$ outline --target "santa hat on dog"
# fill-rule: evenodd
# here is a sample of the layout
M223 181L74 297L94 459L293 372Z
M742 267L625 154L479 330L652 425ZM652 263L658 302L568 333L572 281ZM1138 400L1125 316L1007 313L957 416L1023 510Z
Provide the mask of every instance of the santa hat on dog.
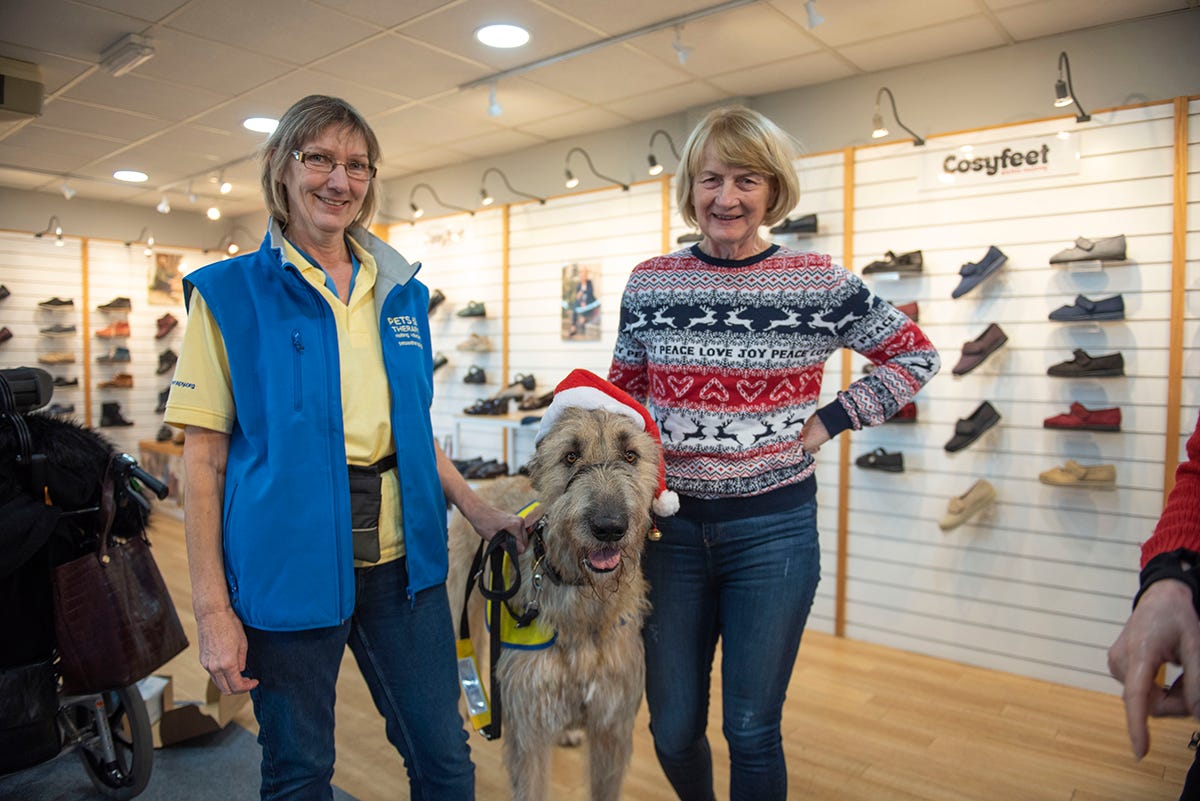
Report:
M600 409L622 415L630 419L651 436L660 450L658 473L658 488L652 507L655 514L664 517L673 515L679 508L678 494L666 488L664 461L661 455L661 437L658 427L645 407L621 389L584 369L576 369L557 385L552 401L543 414L535 440L535 444L541 440L568 408Z

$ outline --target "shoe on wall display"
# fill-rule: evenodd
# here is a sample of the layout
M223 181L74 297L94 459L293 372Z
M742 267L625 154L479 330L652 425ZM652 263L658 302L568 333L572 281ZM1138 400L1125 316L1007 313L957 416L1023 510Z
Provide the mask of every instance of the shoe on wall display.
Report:
M70 336L76 333L77 329L75 325L71 324L55 324L38 330L40 335L48 337L63 337Z
M878 448L856 458L856 465L861 468L878 470L897 473L904 472L904 461L902 452L889 452L882 448Z
M433 359L432 366L432 370L436 371L447 364L448 360L446 356L440 352L437 352Z
M956 452L965 448L974 442L984 433L995 426L1001 420L1001 416L989 401L983 401L968 418L960 419L956 422L955 432L951 439L945 444L944 449L949 452Z
M959 273L962 277L959 284L952 292L952 298L956 299L966 294L986 279L995 274L1007 260L1007 256L998 248L992 245L983 258L977 263L966 263L960 268Z
M156 369L156 374L162 375L168 372L174 368L178 360L177 354L172 349L168 349L159 354L158 365Z
M1085 261L1126 261L1126 243L1124 234L1116 236L1094 240L1083 237L1077 238L1073 247L1062 250L1050 258L1050 264L1058 264Z
M456 316L461 317L486 317L485 303L472 300L463 308L456 311Z
M1119 407L1103 409L1089 409L1077 402L1072 402L1067 413L1056 415L1045 419L1042 427L1052 429L1100 431L1116 432L1121 430L1122 413Z
M508 406L510 398L505 397L503 398L497 398L481 399L475 402L472 406L464 408L464 413L471 415L504 415L508 413Z
M38 362L45 364L63 364L74 363L76 360L75 354L70 352L51 352L43 354L38 357Z
M459 350L478 352L490 352L492 348L490 341L487 336L481 336L472 332L467 339L460 343L455 347Z
M992 322L978 338L963 344L961 357L952 370L953 374L959 376L965 375L975 369L990 355L1006 343L1008 338L999 325Z
M125 389L132 388L134 384L133 375L126 373L118 373L110 379L100 382L97 387L104 389L111 389L116 388Z
M518 404L518 409L524 411L530 411L547 407L552 402L554 395L553 390L540 395L531 394L522 399Z
M97 337L106 339L117 338L126 338L130 336L130 327L128 322L124 320L120 320L98 330L94 333Z
M919 322L919 308L917 300L913 302L895 305L895 308L907 316L912 322Z
M863 270L864 275L895 272L909 274L917 274L923 271L923 253L919 250L898 255L888 249L884 259L871 262Z
M158 442L166 442L171 440L173 435L173 429L168 425L163 424L156 434L155 439Z
M939 522L939 527L944 531L948 531L958 527L994 503L997 496L995 489L986 479L978 479L967 492L962 495L949 500L946 513Z
M169 398L170 390L169 386L158 394L158 403L155 410L156 413L161 414L165 412Z
M116 297L107 303L97 306L97 310L109 312L126 312L131 310L131 300L127 297Z
M37 304L40 309L55 311L75 308L73 299L61 299L56 296L47 300L42 301Z
M131 361L131 355L129 349L125 347L116 347L108 352L97 357L96 361L103 364L116 363L126 363Z
M1049 319L1053 321L1066 322L1119 320L1125 319L1125 308L1123 298L1120 294L1101 300L1092 300L1081 294L1076 297L1074 304L1066 305L1060 307L1049 314Z
M436 289L430 294L427 313L431 314L446 298L445 295L440 289Z
M676 242L681 245L686 244L691 244L701 242L703 237L699 232L690 232L678 236Z
M156 320L156 328L155 339L161 339L168 335L178 324L178 320L171 313L166 313Z
M771 228L770 232L774 234L795 234L806 233L811 234L817 232L818 224L817 215L813 213L795 219L787 218L781 223Z
M10 329L6 326L1 328L0 329L0 343L6 342L11 339L12 339L13 335Z
M78 377L67 378L62 376L56 376L53 380L53 386L58 388L67 387L76 387L79 385L79 381Z
M483 384L487 383L486 373L483 369L473 364L464 376L463 383L472 384Z
M10 292L6 286L0 283L0 300L4 300L10 296Z
M1063 466L1052 468L1039 474L1039 480L1043 483L1056 486L1104 489L1115 489L1115 465L1105 464L1088 466L1082 465L1073 460L1067 460Z
M102 404L101 411L101 417L99 425L102 427L125 426L130 426L134 425L133 421L125 419L121 413L120 404L115 402L107 402Z
M917 419L917 407L914 401L903 406L890 418L885 422L889 423L908 424L916 423Z
M1123 355L1119 352L1102 356L1092 357L1081 349L1074 349L1072 359L1050 366L1047 370L1048 375L1056 377L1116 377L1125 375Z

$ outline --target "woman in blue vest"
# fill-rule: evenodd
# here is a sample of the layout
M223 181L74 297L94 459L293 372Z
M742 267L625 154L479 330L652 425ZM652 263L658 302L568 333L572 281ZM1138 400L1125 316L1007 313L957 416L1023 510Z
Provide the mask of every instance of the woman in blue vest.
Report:
M201 662L223 693L251 692L263 747L261 799L330 799L334 760L334 696L339 664L348 643L409 773L412 799L473 799L473 767L457 707L458 689L454 637L447 596L446 508L454 503L485 539L505 529L525 541L522 519L482 503L436 444L431 427L432 371L427 288L415 278L419 269L365 229L377 207L378 140L361 115L341 99L310 95L290 107L263 148L261 179L270 220L258 251L206 266L186 277L189 322L168 402L166 422L185 428L186 532Z

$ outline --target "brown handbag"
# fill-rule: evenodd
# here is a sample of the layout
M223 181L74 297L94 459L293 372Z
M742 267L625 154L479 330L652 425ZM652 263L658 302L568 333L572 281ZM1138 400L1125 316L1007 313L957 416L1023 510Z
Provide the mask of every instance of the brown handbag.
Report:
M105 478L100 507L102 528L98 550L54 568L53 591L55 626L64 691L69 694L95 692L127 686L144 678L187 647L188 642L171 599L143 533L124 540L110 535L115 509L110 468Z

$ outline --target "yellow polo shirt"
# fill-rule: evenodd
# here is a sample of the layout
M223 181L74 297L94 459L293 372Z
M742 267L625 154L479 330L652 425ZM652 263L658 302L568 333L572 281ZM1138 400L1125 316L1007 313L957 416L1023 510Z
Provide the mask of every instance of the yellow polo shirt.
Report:
M335 320L340 361L340 380L345 446L349 464L369 465L395 451L390 416L390 390L384 365L374 299L377 268L373 257L352 239L347 239L360 263L350 300L345 305L326 285L326 274L284 241L284 258L292 263L327 302ZM193 425L226 433L232 432L235 415L226 347L223 336L199 292L193 292L182 346L168 400L164 422L177 426ZM381 564L404 555L400 492L395 468L383 474L380 527ZM176 384L188 385L186 391Z

